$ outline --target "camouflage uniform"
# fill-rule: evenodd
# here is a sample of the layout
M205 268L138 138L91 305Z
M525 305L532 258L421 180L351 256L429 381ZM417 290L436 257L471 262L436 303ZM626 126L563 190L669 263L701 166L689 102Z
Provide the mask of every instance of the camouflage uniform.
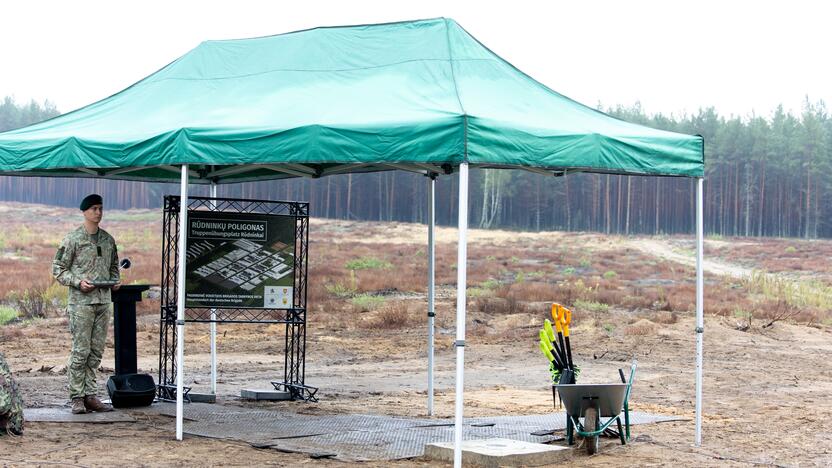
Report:
M68 234L63 240L53 260L52 269L53 275L59 283L69 287L68 306L69 321L72 338L72 347L68 367L70 399L97 394L95 371L99 366L105 345L110 311L111 293L109 288L97 288L87 294L80 290L80 281L118 280L119 276L117 247L114 238L102 229L98 229L97 242L85 229L83 225Z
M10 370L2 353L0 353L0 436L4 433L10 433L18 435L23 434L23 402L16 384L13 378Z

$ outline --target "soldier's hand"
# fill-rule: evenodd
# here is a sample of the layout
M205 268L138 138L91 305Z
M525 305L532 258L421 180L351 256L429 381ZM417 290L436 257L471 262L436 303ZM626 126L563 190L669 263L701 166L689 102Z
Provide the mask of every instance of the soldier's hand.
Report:
M91 291L95 289L95 287L91 284L85 280L80 281L80 290L85 293L91 292Z
M116 291L120 288L121 284L120 282L112 286L112 290Z

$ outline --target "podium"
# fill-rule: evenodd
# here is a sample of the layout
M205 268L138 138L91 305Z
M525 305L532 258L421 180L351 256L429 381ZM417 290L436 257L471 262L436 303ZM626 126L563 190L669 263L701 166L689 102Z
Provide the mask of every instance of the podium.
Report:
M130 374L137 374L136 327L136 303L141 301L142 292L149 290L150 285L122 285L118 290L112 291L113 311L114 321L115 375Z
M147 406L151 404L154 398L156 389L155 383L149 374L137 374L136 317L136 303L140 301L142 293L151 287L148 285L122 285L119 289L111 292L112 296L114 321L115 375L110 378L107 383L107 389L114 407L118 408L142 406Z

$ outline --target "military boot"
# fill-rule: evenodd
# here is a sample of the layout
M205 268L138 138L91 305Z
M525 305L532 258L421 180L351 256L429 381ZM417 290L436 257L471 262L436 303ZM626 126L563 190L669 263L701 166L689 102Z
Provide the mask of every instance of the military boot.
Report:
M77 397L72 399L71 410L72 414L84 414L87 412L84 400L85 398Z
M100 401L96 396L92 395L86 395L83 400L84 405L88 411L95 412L108 412L113 411L113 407Z

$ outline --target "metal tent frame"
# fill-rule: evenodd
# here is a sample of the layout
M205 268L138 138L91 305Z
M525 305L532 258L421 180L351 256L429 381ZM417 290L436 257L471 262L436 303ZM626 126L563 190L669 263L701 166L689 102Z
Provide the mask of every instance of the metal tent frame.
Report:
M459 186L458 207L458 243L456 319L456 339L454 343L456 356L455 375L454 448L454 466L461 466L462 455L461 446L463 438L464 358L466 331L467 246L469 177L469 163L464 162L458 165ZM441 173L450 174L454 169L446 165L440 168L406 165L402 167L393 164L385 166L385 170L400 169L421 173L429 177L428 188L428 306L427 310L428 326L428 414L433 415L434 393L433 358L434 353L435 287L435 179ZM701 445L704 320L703 232L703 200L704 178L697 178L696 191L696 378L695 445ZM178 268L176 326L176 416L176 439L182 441L184 381L184 329L185 325L184 284L185 256L178 255ZM181 165L180 195L179 234L179 252L184 252L185 239L184 232L187 216L189 172L188 165ZM212 338L212 389L215 376L215 349ZM566 171L551 171L551 175L564 175Z
M180 206L178 248L175 332L176 358L177 439L182 439L185 310L184 297L184 229L187 213L189 184L217 184L300 177L317 178L335 174L403 170L431 176L430 202L433 207L433 177L458 171L459 183L456 356L455 465L460 466L462 434L469 168L516 168L553 176L580 171L616 174L699 178L696 185L697 287L696 445L701 443L703 315L703 249L702 200L704 169L704 142L702 138L651 129L617 120L556 93L493 53L450 18L437 18L375 25L333 26L253 39L203 42L199 47L123 91L84 108L29 127L0 134L0 173L13 175L87 177L155 181L180 182ZM433 208L427 228L429 248L429 413L433 402ZM335 36L349 38L341 57L328 53L331 67L315 63L316 54L296 53L307 50L329 50ZM282 102L265 105L259 90L265 89ZM212 346L212 388L214 392L216 348ZM244 51L229 65L230 50ZM275 79L289 69L294 77ZM403 85L402 76L414 79ZM333 99L333 91L345 99Z

